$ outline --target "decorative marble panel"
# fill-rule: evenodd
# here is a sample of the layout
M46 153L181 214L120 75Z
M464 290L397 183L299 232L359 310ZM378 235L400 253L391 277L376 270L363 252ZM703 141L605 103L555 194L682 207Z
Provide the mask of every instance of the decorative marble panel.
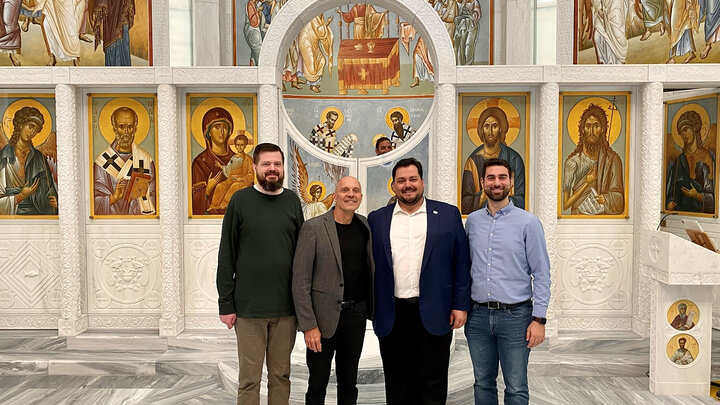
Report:
M185 311L189 318L194 315L211 314L217 320L218 306L217 302L218 296L216 285L217 260L220 231L218 228L218 233L214 235L200 235L186 236L185 251L185 285L184 289L186 297L185 304Z
M559 273L554 282L558 283L556 302L556 314L564 318L565 315L572 316L581 314L608 315L620 316L630 318L632 314L632 273L631 269L632 259L632 235L586 235L564 234L559 236L557 246Z
M161 245L158 235L145 235L145 239L119 235L112 239L94 234L88 236L88 301L91 327L98 322L98 316L110 315L117 320L112 324L118 327L137 325L146 325L150 322L146 318L157 318L156 314L160 314L161 298L160 270ZM154 326L159 323L154 319ZM106 319L103 324L111 321Z
M61 296L59 259L60 255L60 244L56 225L55 231L44 235L38 235L37 239L25 234L13 234L3 235L0 241L0 328L57 328L57 320L60 316ZM47 239L51 234L53 238Z

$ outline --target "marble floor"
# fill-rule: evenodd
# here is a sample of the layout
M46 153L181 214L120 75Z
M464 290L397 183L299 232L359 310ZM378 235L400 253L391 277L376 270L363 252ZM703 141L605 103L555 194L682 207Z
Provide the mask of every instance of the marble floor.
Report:
M88 333L72 338L58 338L55 331L2 330L0 334L0 405L58 404L233 404L237 369L234 334L229 331L186 333L174 338L161 338L151 333ZM583 333L579 334L564 334L548 341L531 354L529 373L531 404L603 404L720 404L708 396L655 396L648 391L648 341L630 333ZM448 404L472 404L472 373L466 343L462 334L458 334L451 360ZM360 404L383 404L382 372L376 357L362 361L359 380ZM291 404L301 404L306 384L307 372L302 362L302 354L299 349L293 356ZM720 379L720 331L714 331L713 379ZM328 403L334 403L334 388L328 392ZM498 387L504 388L500 377Z

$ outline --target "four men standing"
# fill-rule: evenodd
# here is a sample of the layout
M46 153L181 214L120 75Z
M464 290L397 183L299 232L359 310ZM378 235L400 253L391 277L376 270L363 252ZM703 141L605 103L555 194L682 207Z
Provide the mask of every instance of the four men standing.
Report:
M358 366L364 340L366 319L374 319L373 326L381 347L387 404L445 404L447 399L449 359L453 330L464 326L474 367L476 403L497 404L496 380L499 360L506 383L505 404L528 404L527 365L529 350L544 341L546 313L550 294L549 261L541 225L537 217L513 206L508 197L514 179L510 163L500 159L488 159L482 170L482 185L489 204L468 217L466 233L457 207L425 198L422 164L414 158L401 159L393 169L392 187L398 201L370 213L368 219L355 213L362 200L361 184L354 177L344 177L336 184L334 209L304 224L298 197L283 188L283 152L274 144L257 145L253 165L259 184L234 193L225 215L219 252L217 280L221 321L231 328L235 326L238 342L239 374L238 404L259 404L259 388L264 357L267 352L269 404L288 404L290 389L290 358L297 326L304 334L309 375L306 404L324 404L332 360L335 355L339 404L356 404Z

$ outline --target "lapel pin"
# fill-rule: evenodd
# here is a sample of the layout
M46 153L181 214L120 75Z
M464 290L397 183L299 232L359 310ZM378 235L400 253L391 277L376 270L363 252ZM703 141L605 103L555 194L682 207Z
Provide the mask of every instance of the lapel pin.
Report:
M433 214L437 215L439 213L435 210L434 209Z

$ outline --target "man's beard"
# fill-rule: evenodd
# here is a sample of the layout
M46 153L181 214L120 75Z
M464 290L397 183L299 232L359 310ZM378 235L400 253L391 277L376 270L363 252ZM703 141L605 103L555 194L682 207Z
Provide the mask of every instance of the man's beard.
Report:
M594 143L589 143L588 141L585 145L589 154L596 154L600 148L601 144L599 140L598 141Z
M487 188L484 189L485 193L490 200L497 202L502 201L509 195L510 190L509 186L508 188L503 188L503 191L498 198L493 193L491 189Z
M277 173L267 173L262 177L258 177L258 184L265 190L269 192L273 192L278 190L282 188L283 180L284 180L284 176ZM267 180L267 174L274 174L278 176L278 181L271 181Z
M423 196L422 192L417 193L415 197L411 200L406 199L402 194L403 189L399 194L396 194L397 199L404 204L407 205L411 206L422 200ZM415 192L418 189L414 188Z
M402 122L398 122L397 124L394 124L394 130L398 136L402 139L406 138L405 137L404 131L403 124Z
M129 135L125 136L126 135L121 135L117 137L117 146L123 149L127 149L130 148L133 142L133 135Z

